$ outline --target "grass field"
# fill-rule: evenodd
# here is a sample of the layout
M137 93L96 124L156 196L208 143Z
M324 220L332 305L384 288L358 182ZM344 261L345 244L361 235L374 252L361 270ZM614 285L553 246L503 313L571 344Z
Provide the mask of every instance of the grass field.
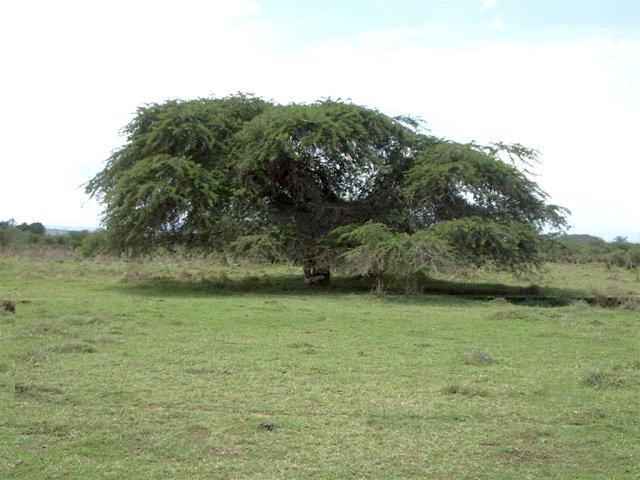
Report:
M353 479L360 478L613 479L640 478L640 314L637 308L605 309L579 301L560 306L432 295L377 295L352 289L337 278L335 291L304 287L297 269L286 267L235 268L199 262L83 262L64 255L0 256L0 296L17 300L17 314L0 316L0 385L0 478L43 479ZM508 282L511 288L539 285L543 292L563 292L567 295L632 295L640 293L640 285L630 271L551 265L544 275L519 281L480 275L471 282Z

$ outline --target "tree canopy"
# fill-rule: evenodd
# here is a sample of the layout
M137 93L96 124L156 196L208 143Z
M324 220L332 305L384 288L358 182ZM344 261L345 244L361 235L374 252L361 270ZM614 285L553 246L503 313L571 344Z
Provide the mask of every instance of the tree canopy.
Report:
M406 117L392 118L372 108L328 99L309 104L279 105L250 95L240 94L233 96L151 104L139 108L132 122L123 129L127 142L110 156L104 169L86 184L86 191L105 205L103 221L112 250L140 255L162 248L218 249L234 245L275 245L280 256L325 271L340 258L346 264L363 252L362 229L385 233L378 235L388 245L410 245L428 265L434 265L425 249L432 244L435 253L447 248L447 255L477 265L487 264L515 271L538 263L538 238L543 230L563 228L567 210L547 203L548 197L525 170L537 160L537 152L519 145L494 144L487 146L457 143L425 133L418 122ZM347 257L344 251L360 248Z

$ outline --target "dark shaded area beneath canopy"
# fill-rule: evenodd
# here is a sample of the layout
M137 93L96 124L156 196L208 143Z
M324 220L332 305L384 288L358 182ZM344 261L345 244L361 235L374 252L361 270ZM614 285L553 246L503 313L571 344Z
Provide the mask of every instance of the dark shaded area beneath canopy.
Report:
M228 296L248 294L263 294L270 299L276 296L305 296L314 295L329 296L355 294L369 294L375 290L375 281L371 279L359 279L333 276L331 284L311 285L305 284L298 275L278 275L258 278L252 277L237 279L176 280L172 277L160 277L112 287L113 289L130 294L154 297L187 297ZM585 301L590 304L605 307L618 308L634 300L640 304L640 298L632 299L628 298L587 296L574 290L532 286L515 286L496 283L472 283L431 279L427 279L418 286L419 293L404 294L402 287L390 285L384 297L387 301L406 303L433 303L447 305L452 305L458 302L480 302L502 299L519 306L548 307L566 306L576 301Z

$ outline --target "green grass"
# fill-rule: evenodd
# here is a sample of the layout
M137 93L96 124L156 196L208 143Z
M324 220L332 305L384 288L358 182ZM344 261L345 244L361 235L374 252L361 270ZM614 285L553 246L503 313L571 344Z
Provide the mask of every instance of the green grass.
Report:
M0 257L0 296L17 300L17 314L0 316L0 423L0 478L45 479L135 479L466 478L506 479L547 478L637 478L640 459L640 314L634 309L605 309L580 302L558 307L429 295L376 296L338 279L334 291L305 287L296 269L288 267L227 267L195 261L165 262L81 262L65 257L34 256ZM590 281L552 265L550 273L534 281L543 288L588 292ZM597 288L626 291L636 286L603 278ZM626 271L602 271L602 275L626 276ZM531 279L509 284L526 288ZM594 279L599 269L582 272Z
M613 267L609 268L602 264L546 264L539 272L518 278L505 274L497 274L493 272L476 273L468 278L467 282L473 284L493 282L502 285L512 287L531 285L537 286L540 294L578 297L605 296L640 296L640 282L635 271L628 269Z

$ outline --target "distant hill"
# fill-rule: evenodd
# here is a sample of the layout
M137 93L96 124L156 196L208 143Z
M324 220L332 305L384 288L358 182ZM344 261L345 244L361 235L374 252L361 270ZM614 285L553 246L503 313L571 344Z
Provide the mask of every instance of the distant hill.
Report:
M95 228L72 227L60 226L45 226L46 230L45 234L55 236L64 235L68 234L72 232L88 232L96 230Z
M558 237L558 240L562 242L581 244L606 243L605 240L599 237L587 234L566 234Z

